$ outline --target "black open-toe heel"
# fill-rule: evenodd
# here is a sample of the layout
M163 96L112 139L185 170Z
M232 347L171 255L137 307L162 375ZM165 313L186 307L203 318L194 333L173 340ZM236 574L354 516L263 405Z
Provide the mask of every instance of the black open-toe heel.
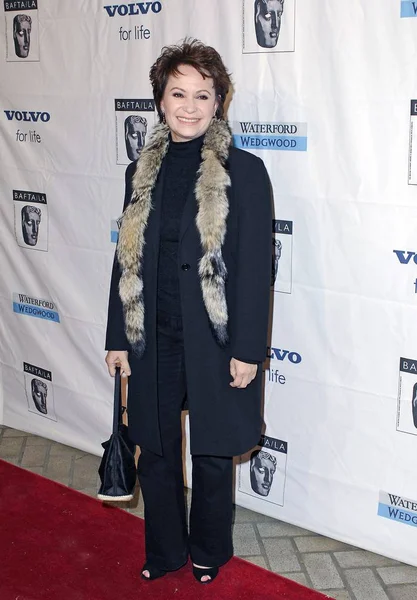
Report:
M141 571L141 576L144 580L148 581L157 579L164 576L169 571L162 570L154 566L153 566L149 563L145 563ZM147 577L143 574L144 570L149 572L149 577Z
M219 572L219 567L205 568L200 568L193 565L193 574L196 579L199 583L206 584L211 583L215 579ZM209 576L210 580L202 581L203 576Z

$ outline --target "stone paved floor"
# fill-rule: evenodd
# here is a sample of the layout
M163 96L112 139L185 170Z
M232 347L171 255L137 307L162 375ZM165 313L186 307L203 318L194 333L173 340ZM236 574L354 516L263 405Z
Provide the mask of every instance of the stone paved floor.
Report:
M236 506L234 529L235 554L265 568L325 593L331 598L338 600L417 600L417 568L365 551ZM92 496L96 496L99 458L73 448L24 432L0 426L0 458L78 490ZM126 510L137 516L143 517L143 505L138 492Z

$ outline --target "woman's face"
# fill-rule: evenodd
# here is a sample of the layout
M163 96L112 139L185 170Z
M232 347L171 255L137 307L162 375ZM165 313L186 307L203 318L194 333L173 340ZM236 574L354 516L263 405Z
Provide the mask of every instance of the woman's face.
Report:
M212 78L205 78L193 67L189 65L180 65L178 76L171 75L168 79L164 94L161 103L161 109L165 114L166 122L170 129L173 141L178 142L184 142L197 138L206 132L218 106Z

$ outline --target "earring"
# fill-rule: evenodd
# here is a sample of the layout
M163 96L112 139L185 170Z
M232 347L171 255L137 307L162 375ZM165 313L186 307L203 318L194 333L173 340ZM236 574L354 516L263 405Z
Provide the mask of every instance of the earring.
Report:
M165 112L162 112L162 123L165 124L166 124L166 121Z

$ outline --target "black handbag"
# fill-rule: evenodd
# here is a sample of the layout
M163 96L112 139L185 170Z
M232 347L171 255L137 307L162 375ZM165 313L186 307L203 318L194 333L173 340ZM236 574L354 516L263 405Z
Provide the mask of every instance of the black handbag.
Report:
M132 499L136 482L135 445L128 437L128 430L127 426L123 424L122 417L121 386L121 381L120 368L116 368L114 395L113 432L109 440L102 443L104 450L103 456L98 470L101 481L101 484L97 495L98 499L108 501L128 501Z

